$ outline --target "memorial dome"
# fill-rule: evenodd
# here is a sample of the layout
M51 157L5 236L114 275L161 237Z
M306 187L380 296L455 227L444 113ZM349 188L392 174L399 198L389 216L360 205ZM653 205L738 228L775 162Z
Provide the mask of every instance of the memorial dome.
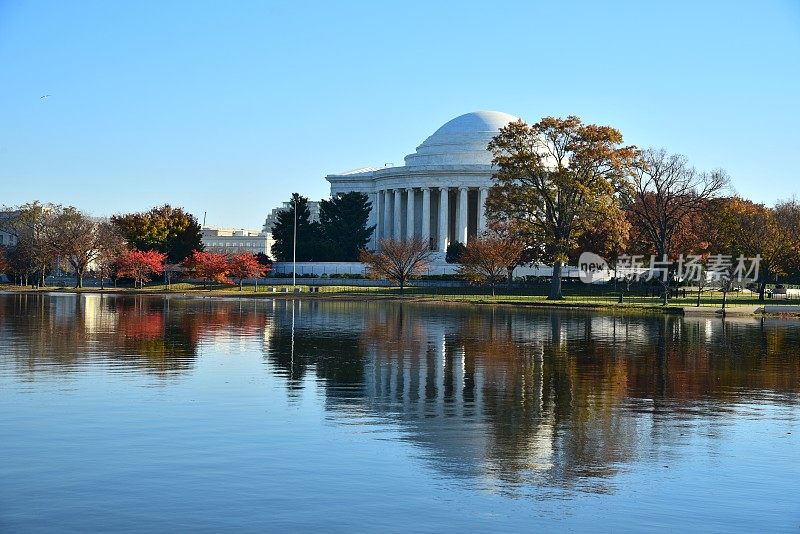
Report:
M456 165L491 165L492 154L487 149L487 145L500 129L509 123L520 119L515 116L506 113L494 111L478 111L462 115L451 120L439 128L421 144L417 147L416 152L405 157L405 166Z

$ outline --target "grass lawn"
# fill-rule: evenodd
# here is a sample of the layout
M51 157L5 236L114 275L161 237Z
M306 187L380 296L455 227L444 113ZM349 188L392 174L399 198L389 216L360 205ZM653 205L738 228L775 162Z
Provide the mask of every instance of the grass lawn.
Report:
M319 286L297 285L303 298L342 298L399 299L403 300L534 305L629 308L663 308L662 299L656 296L634 295L624 295L623 302L619 302L620 292L581 284L565 284L563 291L565 298L559 301L549 301L546 297L547 286L543 285L508 290L502 288L493 296L490 289L485 287L449 287L429 286L409 287L402 291L395 287L371 286ZM246 285L241 292L237 286L220 284L209 284L206 290L202 284L182 282L166 286L160 283L148 284L142 290L130 287L106 288L104 292L134 294L179 294L199 296L267 296L281 297L296 296L290 283L272 283L258 286ZM761 305L756 294L746 291L728 294L727 306ZM697 306L696 292L687 288L686 297L670 298L669 308ZM719 292L704 292L700 301L700 306L722 307L723 295ZM38 292L57 291L76 291L72 288L52 287L29 289L7 284L0 287L5 290ZM88 287L79 291L96 292L101 291L96 287ZM780 301L766 300L769 304L790 303L794 301ZM311 287L316 287L318 292L310 293Z

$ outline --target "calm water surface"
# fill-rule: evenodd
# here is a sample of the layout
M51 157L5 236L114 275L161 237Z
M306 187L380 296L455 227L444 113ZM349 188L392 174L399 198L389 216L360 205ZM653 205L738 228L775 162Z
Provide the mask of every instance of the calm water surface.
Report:
M386 303L195 299L149 297L0 295L0 532L97 531L446 531L458 529L473 531L800 531L800 323L786 320L728 320Z

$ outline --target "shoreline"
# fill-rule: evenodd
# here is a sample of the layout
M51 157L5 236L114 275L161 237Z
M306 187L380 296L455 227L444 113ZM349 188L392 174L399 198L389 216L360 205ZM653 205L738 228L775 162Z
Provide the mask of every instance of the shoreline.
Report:
M447 305L494 306L571 310L596 311L619 313L660 314L669 315L722 317L726 316L775 317L800 318L800 312L794 310L795 306L785 312L769 313L764 311L764 304L752 305L734 305L723 310L716 306L691 306L632 303L628 304L563 301L508 299L501 299L488 295L467 295L460 299L455 296L428 294L403 295L371 294L365 291L349 291L312 293L307 291L254 292L235 289L182 289L168 290L160 289L96 288L75 288L53 287L30 289L13 287L0 287L0 294L84 294L126 296L158 296L162 297L244 299L311 300L374 302L382 301Z

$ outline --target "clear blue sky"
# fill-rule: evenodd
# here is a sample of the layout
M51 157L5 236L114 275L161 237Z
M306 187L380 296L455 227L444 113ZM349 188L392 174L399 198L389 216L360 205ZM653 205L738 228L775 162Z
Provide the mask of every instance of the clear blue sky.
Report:
M687 155L699 169L725 167L739 193L768 204L800 192L797 156L800 152L800 7L799 1L731 2L421 2L24 2L0 0L0 204L16 204L35 199L76 205L98 215L144 209L166 202L185 207L200 218L208 211L208 225L260 227L268 211L295 190L316 199L327 196L326 174L371 164L398 163L441 124L465 112L488 109L512 113L532 122L543 116L575 114L587 121L619 127L630 144L662 147Z

